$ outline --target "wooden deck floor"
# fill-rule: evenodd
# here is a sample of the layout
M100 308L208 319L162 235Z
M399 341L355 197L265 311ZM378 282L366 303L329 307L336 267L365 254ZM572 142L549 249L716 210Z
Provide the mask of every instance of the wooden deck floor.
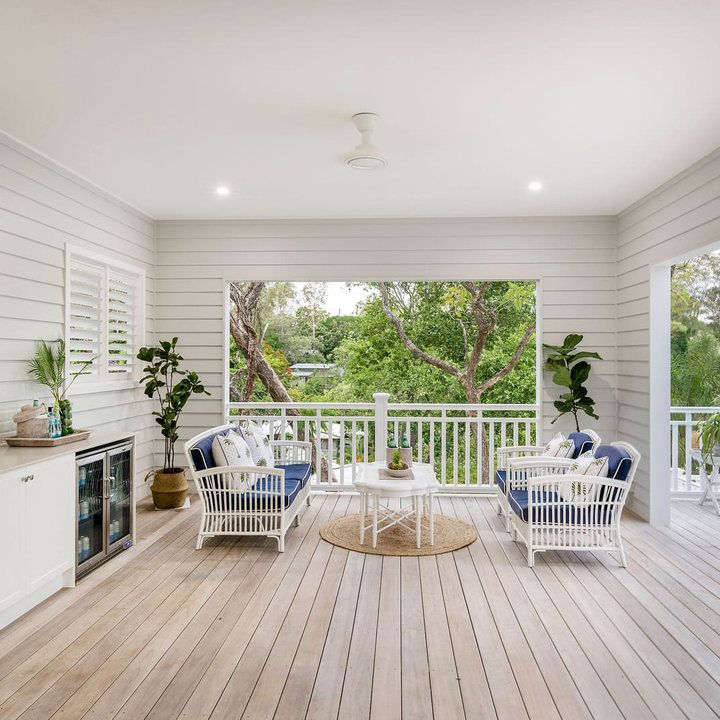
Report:
M208 541L201 551L193 550L198 512L139 512L139 545L89 576L77 588L60 593L0 633L0 718L51 718L201 719L208 718L333 718L416 719L627 718L714 718L720 706L720 518L691 503L675 503L672 528L657 531L629 516L624 524L630 568L622 570L604 556L540 555L534 569L527 569L523 554L504 533L489 499L442 499L442 511L475 523L480 540L457 553L425 558L387 558L351 553L320 541L317 528L331 517L356 510L357 499L347 495L315 496L300 525L289 534L286 554L276 554L274 541Z

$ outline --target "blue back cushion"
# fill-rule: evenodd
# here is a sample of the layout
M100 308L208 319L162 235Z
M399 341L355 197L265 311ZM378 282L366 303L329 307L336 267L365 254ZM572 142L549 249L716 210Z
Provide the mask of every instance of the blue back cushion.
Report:
M626 450L612 445L600 445L595 452L596 457L608 457L608 478L625 481L628 476L632 466L632 458Z
M593 450L593 439L588 434L580 432L573 432L568 435L568 438L572 440L574 444L573 458L578 458L582 453Z
M213 458L212 445L215 437L218 435L224 436L229 432L229 428L214 434L210 435L200 440L192 447L190 452L196 471L200 471L212 468L217 466Z

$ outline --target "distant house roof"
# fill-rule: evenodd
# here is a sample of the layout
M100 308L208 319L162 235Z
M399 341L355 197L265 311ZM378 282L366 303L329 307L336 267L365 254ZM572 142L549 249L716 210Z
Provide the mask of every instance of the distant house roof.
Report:
M306 371L294 370L292 374L293 376L294 377L299 378L308 377L312 377L313 373L312 371Z
M294 371L305 371L322 370L326 370L335 366L331 363L297 363L290 366L290 369Z

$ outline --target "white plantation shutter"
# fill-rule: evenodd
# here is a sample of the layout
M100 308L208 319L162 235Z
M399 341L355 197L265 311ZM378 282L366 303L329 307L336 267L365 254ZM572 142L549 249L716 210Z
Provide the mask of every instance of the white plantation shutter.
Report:
M139 302L137 279L109 268L108 281L108 307L107 330L108 373L118 376L124 375L128 376L132 374L134 357L136 353L137 325L136 320Z
M83 368L83 363L94 358L93 363L82 370L83 375L97 378L99 369L99 360L102 338L104 279L104 273L102 269L74 260L70 267L70 282L68 320L68 327L66 333L66 353L69 373L74 373Z
M137 365L135 356L143 340L144 272L68 247L66 300L67 304L66 346L68 373L83 369L79 383L110 383L134 378ZM83 362L93 358L91 365L83 368Z

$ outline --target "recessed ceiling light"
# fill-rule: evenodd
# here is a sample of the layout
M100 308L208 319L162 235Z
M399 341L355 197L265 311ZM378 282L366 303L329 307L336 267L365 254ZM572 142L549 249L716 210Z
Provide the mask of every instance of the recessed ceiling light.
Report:
M216 194L222 196L228 196L230 193L230 189L226 186L218 186L215 190Z
M535 180L537 181L531 181L528 185L528 189L532 192L538 192L542 190L543 186L542 182Z

